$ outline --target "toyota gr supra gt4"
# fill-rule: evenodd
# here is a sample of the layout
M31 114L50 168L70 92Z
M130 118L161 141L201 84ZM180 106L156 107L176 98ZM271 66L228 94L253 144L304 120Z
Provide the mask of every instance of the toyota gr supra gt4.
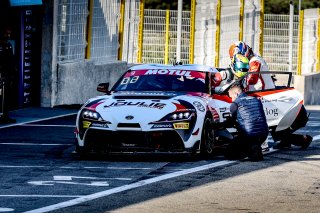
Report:
M146 64L133 66L126 72L122 76L112 88L108 90L109 83L100 83L97 90L105 94L90 99L82 106L78 113L76 123L76 139L77 151L81 153L98 152L177 152L200 153L204 155L211 155L215 147L224 143L221 132L226 130L216 129L214 123L221 123L230 115L229 108L231 101L224 90L211 87L211 80L218 69L213 67L198 65L172 65ZM291 74L288 81L278 80L283 85L264 91L247 92L257 97L262 101L270 130L275 140L304 126L308 119L304 108L301 94L290 86Z

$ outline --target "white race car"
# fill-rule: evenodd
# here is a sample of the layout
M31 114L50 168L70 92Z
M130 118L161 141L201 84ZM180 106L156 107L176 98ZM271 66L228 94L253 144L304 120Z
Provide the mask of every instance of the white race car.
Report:
M174 66L170 65L149 64L133 66L125 73L112 88L108 91L109 83L99 84L97 90L106 94L88 100L78 112L76 124L77 151L83 154L91 152L180 152L201 153L206 156L212 154L215 147L224 142L220 136L221 130L215 129L213 124L223 122L230 114L229 108L231 100L222 90L218 95L211 86L211 79L218 70L212 67L199 65L180 65ZM248 92L252 95L260 98L263 104L271 132L276 139L305 125L308 119L304 108L301 94L289 85L285 85L271 90L254 92Z

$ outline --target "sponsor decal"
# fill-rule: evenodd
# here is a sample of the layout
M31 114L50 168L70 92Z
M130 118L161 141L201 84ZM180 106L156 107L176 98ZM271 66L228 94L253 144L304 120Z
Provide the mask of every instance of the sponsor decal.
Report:
M198 101L194 101L193 104L199 111L204 112L205 111L205 107Z
M159 96L157 95L162 96L169 96L176 95L175 93L169 92L171 93L163 92L151 92L145 91L141 92L135 91L120 91L115 94L116 96L118 95L122 96L120 95L137 95L137 96L139 95L144 96L148 95L152 96L154 95Z
M104 128L108 128L110 127L106 124L100 123L93 123L92 122L91 127L99 127Z
M155 69L153 70L149 70L144 74L147 75L157 75L155 74L163 75L173 75L182 76L191 77L191 74L190 76L191 71L175 70L160 69L160 70Z
M162 109L167 105L163 103L148 103L141 101L136 102L132 101L127 101L119 100L121 101L113 102L108 105L104 105L104 108L116 107L125 106L131 106L142 107L151 108Z
M126 73L124 77L138 76L145 75L167 75L182 76L186 77L195 78L205 79L205 73L203 72L196 71L192 71L173 69L150 69L148 70L137 70L129 72Z
M173 124L174 128L175 129L189 129L189 123L175 123Z
M170 123L166 123L168 124L154 124L151 128L151 129L160 128L173 128L173 125Z
M124 147L134 147L138 144L130 144L126 143L122 143L120 144Z
M278 117L278 109L276 108L272 109L268 108L265 108L264 111L265 111L265 115L268 116Z
M90 127L91 123L92 122L86 121L82 121L83 128L87 129L88 128Z
M290 97L282 96L282 97L270 99L267 99L263 97L256 97L261 100L262 103L279 102L282 102L287 103L294 102L295 100L294 98Z

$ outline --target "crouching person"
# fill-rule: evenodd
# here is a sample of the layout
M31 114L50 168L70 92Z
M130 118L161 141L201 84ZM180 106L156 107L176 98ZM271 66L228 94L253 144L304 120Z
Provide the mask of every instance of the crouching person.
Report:
M243 90L239 82L236 82L229 88L228 93L229 97L231 97L232 101L230 108L231 116L225 123L225 124L230 126L230 124L234 125L237 130L237 134L234 138L229 144L226 149L225 156L228 159L232 159L232 160L245 158L246 157L253 161L259 161L263 160L263 155L261 145L268 137L269 129L267 123L266 118L261 101L254 97L248 96Z

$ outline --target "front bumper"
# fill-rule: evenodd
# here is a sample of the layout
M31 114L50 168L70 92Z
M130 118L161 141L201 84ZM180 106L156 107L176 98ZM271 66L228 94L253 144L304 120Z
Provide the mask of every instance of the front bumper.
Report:
M87 151L102 152L122 151L129 152L148 152L152 151L169 152L181 152L186 151L183 141L180 136L175 130L157 131L150 131L146 132L142 131L114 131L95 129L90 128L86 132L83 139L84 141L84 146Z

